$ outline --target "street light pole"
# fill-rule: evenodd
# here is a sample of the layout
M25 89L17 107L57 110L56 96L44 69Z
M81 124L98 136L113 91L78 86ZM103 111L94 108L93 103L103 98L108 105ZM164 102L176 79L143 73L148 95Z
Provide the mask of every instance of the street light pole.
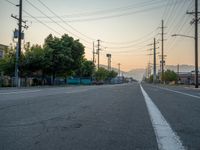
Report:
M154 55L153 53L154 58L153 65L153 82L156 83L156 40L154 37L154 49L153 47L154 51Z
M171 36L175 37L176 36L180 36L190 38L196 39L195 38L194 36L190 36L181 34L174 34Z

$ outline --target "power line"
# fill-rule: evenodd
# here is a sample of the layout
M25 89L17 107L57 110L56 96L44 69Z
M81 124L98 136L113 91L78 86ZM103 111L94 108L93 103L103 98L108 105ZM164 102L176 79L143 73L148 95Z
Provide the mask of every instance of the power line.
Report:
M179 22L183 22L183 20L187 18L185 18L186 16L184 12L181 18L180 16L180 12L183 12L181 11L183 6L182 6L180 10L178 9L177 8L175 12L173 12L173 17L171 18L173 18L171 22L173 23L171 25L168 25L168 30L169 28L168 33L170 34L167 34L171 37L170 33L171 35L171 33L176 32L177 32L178 28L180 27ZM178 20L176 26L174 23L175 23L175 19L176 21L178 16L180 19ZM189 4L188 9L190 6ZM192 4L192 3L193 2L189 3Z
M53 11L45 4L40 0L38 0L43 6L53 14L58 18L64 23L72 29L81 35L91 40L96 40L92 38L87 36L87 35L84 34L79 31L73 27L69 24L67 23L59 16Z
M174 15L174 19L175 18L179 17L179 20L177 20L177 24L174 24L173 22L173 26L168 26L168 35L169 41L168 39L166 46L168 50L169 48L169 44L171 48L173 44L171 43L175 43L177 38L173 39L171 38L171 34L175 33L173 32L179 33L183 28L187 22L187 18L184 12L183 14L180 18L179 16L181 16L177 14L180 12L177 8L177 11L175 11L173 17ZM190 7L192 3L192 1L188 7L189 9Z
M166 15L166 14L168 11L170 0L168 0L167 6L165 8L162 16L163 20L164 18Z
M62 34L57 31L51 27L41 21L26 11L24 10L22 11L37 21L43 25L57 34L61 36Z
M108 46L106 46L107 48L112 49L127 49L135 47L139 45L143 45L152 39L152 37L151 37L146 40L140 41L134 44L127 46L114 46L116 47L112 46L114 47Z
M63 35L61 33L57 31L53 28L43 22L32 15L25 10L23 8L23 11L24 13L38 22L49 29L50 30L61 36ZM84 44L84 47L87 49L93 49L91 47L87 46L87 44ZM4 0L11 4L14 6L17 6L13 3L10 3L10 1L8 0Z
M175 7L175 13L173 13L173 17L169 17L172 18L168 21L167 26L170 26L168 27L172 26L173 28L173 26L176 21L177 17L179 17L179 13L183 11L181 11L182 9L182 7L183 9L185 5L187 0L184 0L182 4L178 5L180 6L178 7L179 6ZM177 12L177 13L176 14L176 12Z
M139 13L143 13L149 11L155 10L156 9L160 9L167 6L168 5L163 5L164 4L160 5L157 5L157 6L144 9L134 11L122 13L113 15L103 16L90 18L82 19L66 20L63 21L68 22L80 22L93 21L106 19L120 17L124 16L133 15ZM52 21L44 21L47 23L52 23ZM170 5L172 5L175 3L170 3ZM183 1L179 2L180 3ZM59 20L58 22L60 23Z
M158 4L159 1L162 3L164 3L161 0L153 0L145 2L134 3L130 5L122 7L112 8L113 9L100 10L92 12L85 12L72 14L59 16L63 18L78 17L85 17L97 15L101 15L107 13L113 13L122 11L126 11L130 9L134 9L135 8L148 6L152 4ZM45 18L47 17L41 16L37 16L37 18ZM53 18L56 16L50 16Z
M24 14L25 13L32 18L46 27L59 35L63 35L62 34L58 32L49 26L38 19L29 13L27 11L23 9ZM17 5L13 3L8 0L4 0L11 4L15 6Z
M127 45L132 44L139 41L144 40L144 38L147 38L153 34L158 28L154 29L154 30L150 32L135 40L123 42L115 42L111 41L113 42L107 41L101 41L107 44L114 45L125 45L129 44Z
M169 12L169 14L167 18L165 18L166 25L168 25L168 23L174 15L174 12L172 11L176 10L177 4L178 2L176 0L174 6L173 4Z
M4 0L11 4L15 6L16 6L16 4L8 0Z
M31 5L31 6L37 10L42 14L47 17L56 24L64 30L73 35L76 37L77 37L87 43L91 43L92 42L88 42L88 41L84 39L79 37L73 33L68 30L57 22L51 18L38 8L28 0L24 0Z

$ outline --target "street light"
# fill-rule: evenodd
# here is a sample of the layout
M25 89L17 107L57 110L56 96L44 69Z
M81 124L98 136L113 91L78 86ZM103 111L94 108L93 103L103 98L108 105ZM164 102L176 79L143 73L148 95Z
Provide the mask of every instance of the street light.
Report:
M196 39L195 38L194 36L183 35L181 34L173 34L172 37L179 36L190 38Z
M196 80L195 84L195 88L198 88L198 58L197 54L198 50L196 45L195 47L195 76ZM180 36L194 39L195 41L195 46L196 44L196 38L193 36L184 35L180 34L174 34L171 36L175 37L176 36Z

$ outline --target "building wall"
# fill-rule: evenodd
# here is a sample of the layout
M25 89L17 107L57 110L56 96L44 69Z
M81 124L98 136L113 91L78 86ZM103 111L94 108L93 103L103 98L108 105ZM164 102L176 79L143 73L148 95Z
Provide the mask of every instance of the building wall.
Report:
M2 59L4 54L3 55L3 50L0 49L0 59Z
M184 73L181 73L177 76L179 76L179 79L180 83L185 84L195 84L195 74L192 72L188 72ZM198 76L200 82L200 73Z
M4 53L5 49L9 48L8 47L8 46L1 44L0 45L0 58L1 60L4 56Z

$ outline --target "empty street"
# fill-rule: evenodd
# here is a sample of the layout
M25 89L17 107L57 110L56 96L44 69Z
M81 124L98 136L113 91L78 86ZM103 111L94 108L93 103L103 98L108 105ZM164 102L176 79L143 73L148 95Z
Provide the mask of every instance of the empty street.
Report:
M0 150L42 150L46 149L51 150L67 150L65 149L74 150L105 150L153 149L200 149L200 119L200 99L199 90L190 88L178 87L170 87L146 84L132 83L127 84L94 86L80 86L62 87L40 88L8 89L0 90Z

